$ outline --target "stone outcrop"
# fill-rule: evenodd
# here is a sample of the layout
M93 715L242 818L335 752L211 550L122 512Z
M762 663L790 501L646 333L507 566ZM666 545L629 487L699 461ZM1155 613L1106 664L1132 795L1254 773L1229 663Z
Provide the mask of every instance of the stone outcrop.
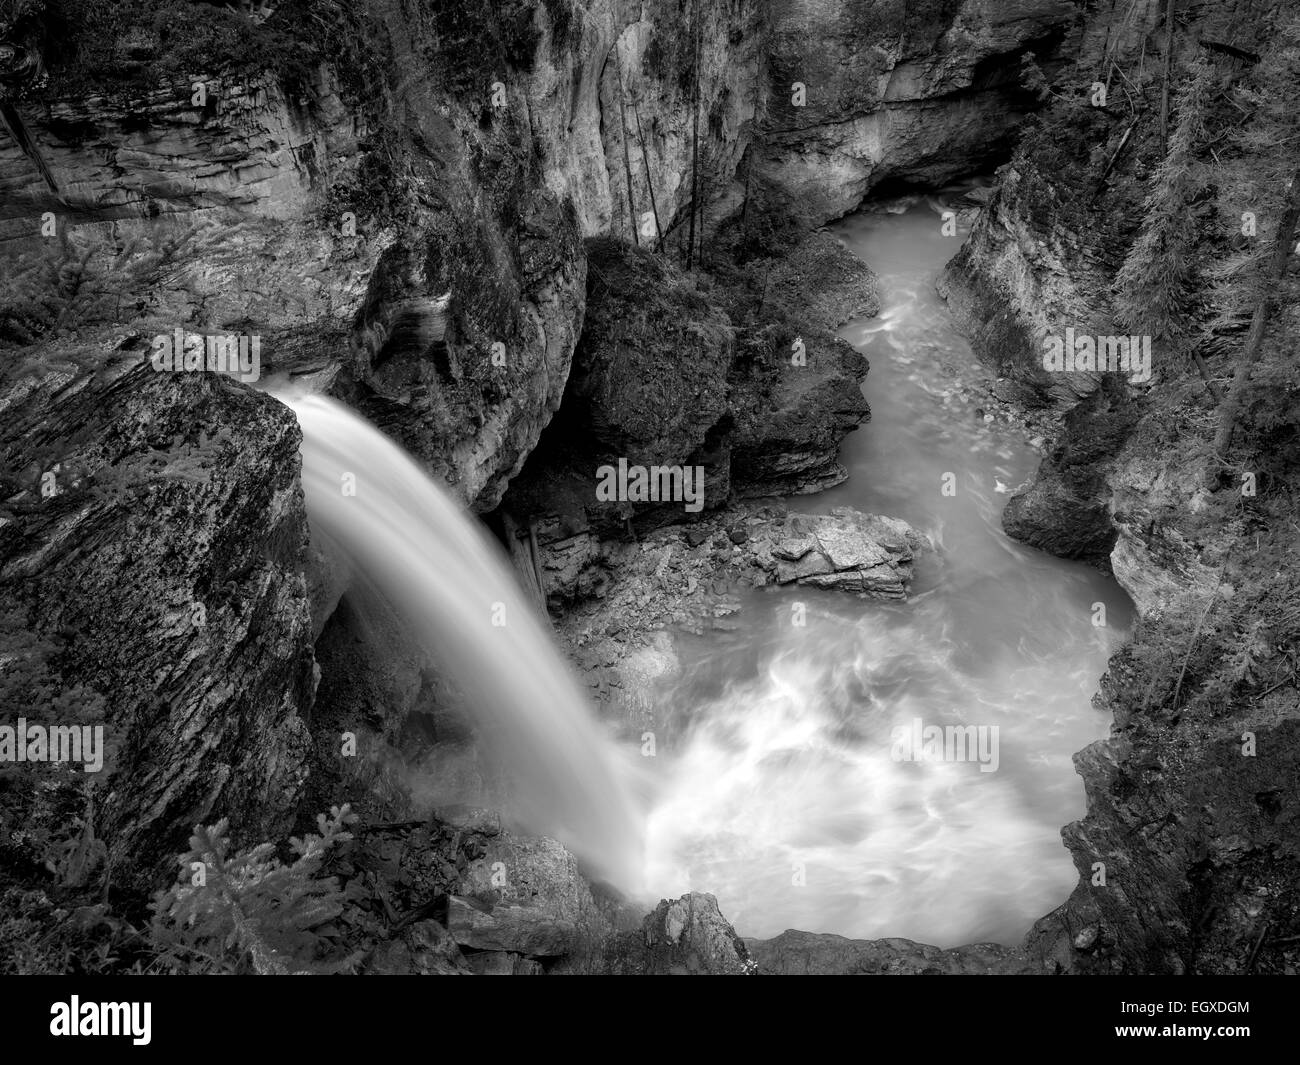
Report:
M589 964L613 930L611 914L597 903L573 856L554 840L518 837L506 830L492 831L490 827L483 833L482 853L467 866L449 903L448 928L463 950L505 952L537 959L553 960L564 955L571 969Z
M654 722L654 690L680 673L676 644L679 633L701 633L732 628L750 590L762 588L803 588L890 600L905 598L918 560L930 547L926 538L901 521L837 507L827 515L793 514L779 507L734 507L692 525L660 528L639 542L603 541L589 534L551 541L546 526L537 527L543 581L558 616L558 632L605 719L620 723L632 738Z
M912 579L915 558L930 546L928 540L901 520L866 514L841 506L824 515L790 513L778 507L739 507L691 525L664 527L638 543L602 542L590 536L548 542L545 527L537 527L542 578L555 603L612 598L612 613L623 618L634 604L621 602L624 594L644 598L647 584L659 591L652 599L657 618L664 623L685 624L692 610L705 614L717 587L803 586L851 593L877 599L904 599ZM605 580L590 570L606 569Z
M95 824L119 883L168 882L194 823L229 816L235 841L246 844L280 836L290 828L306 771L309 737L306 722L315 688L306 579L307 525L298 473L299 431L287 407L218 376L156 373L132 359L93 348L77 355L111 363L97 374L49 373L0 391L0 601L21 615L23 629L55 644L67 716L90 710L115 755L107 767ZM51 711L39 703L4 707L35 720Z
M663 900L646 918L630 952L631 956L630 971L651 975L747 975L755 971L746 946L720 912L716 898L709 894L695 892L674 900Z
M1082 5L1066 0L970 0L957 4L893 0L864 7L825 0L774 0L771 6L767 121L753 166L764 204L811 227L851 212L871 189L891 180L932 187L988 167L1007 154L1022 118L1038 106L1041 86L1080 45Z
M870 415L859 384L868 371L867 360L831 331L854 313L873 314L878 305L873 274L854 256L827 234L815 234L797 243L788 255L772 256L716 278L688 275L661 257L606 239L589 242L588 312L561 410L522 472L513 480L502 509L519 528L557 519L570 536L612 534L632 516L642 528L682 519L684 499L613 499L597 496L598 470L621 462L645 468L700 467L704 483L690 513L720 508L731 498L812 492L841 482L847 475L837 458L841 441Z

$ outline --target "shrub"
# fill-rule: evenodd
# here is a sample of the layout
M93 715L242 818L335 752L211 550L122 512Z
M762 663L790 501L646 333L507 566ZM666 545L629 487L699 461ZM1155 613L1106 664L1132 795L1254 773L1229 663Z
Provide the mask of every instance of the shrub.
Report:
M178 859L186 879L155 897L150 935L160 969L172 972L240 974L327 974L353 971L361 955L333 956L317 929L341 914L345 897L336 877L319 875L332 847L353 838L345 827L357 820L346 804L318 817L319 834L289 841L295 858L287 864L274 855L274 845L267 842L231 855L226 818L211 827L196 826L189 851Z

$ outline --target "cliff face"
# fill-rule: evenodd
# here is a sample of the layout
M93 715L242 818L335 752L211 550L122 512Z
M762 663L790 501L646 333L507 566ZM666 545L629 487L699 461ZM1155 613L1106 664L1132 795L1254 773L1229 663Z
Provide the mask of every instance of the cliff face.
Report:
M1000 174L999 191L941 284L979 355L998 369L1007 395L1055 421L1055 440L1032 482L1011 501L1003 520L1009 534L1061 555L1086 559L1110 570L1135 602L1140 619L1133 640L1111 663L1096 702L1115 717L1110 737L1075 755L1089 801L1086 817L1062 830L1081 878L1069 901L1039 922L1025 945L1049 972L1293 972L1298 856L1292 816L1300 772L1300 707L1288 662L1297 638L1295 618L1277 604L1288 595L1294 548L1294 511L1283 486L1295 470L1293 447L1246 461L1276 486L1268 497L1207 482L1208 432L1215 412L1209 392L1184 350L1155 341L1153 380L1127 384L1119 375L1045 372L1043 339L1071 327L1081 333L1116 334L1117 273L1134 240L1163 153L1156 128L1122 104L1097 108L1077 100L1054 103ZM1249 75L1249 61L1198 42L1264 40L1269 12L1239 4L1186 11L1183 48L1219 60L1223 87ZM1196 220L1193 277L1230 252L1225 237L1238 231L1240 207L1215 184L1186 206ZM1129 22L1111 25L1114 54L1130 71L1141 34L1161 25L1155 5L1137 5ZM1219 384L1231 373L1238 339L1192 340ZM1139 90L1158 108L1158 87L1149 76ZM1163 29L1147 41L1166 48Z
M753 167L766 205L813 227L852 211L871 188L891 180L933 187L993 165L1007 154L1019 124L1040 102L1041 86L1059 69L1061 55L1077 53L1083 38L1083 5L1069 0L895 0L863 5L821 0L777 0L772 4L766 127Z
M50 373L3 391L0 451L6 473L0 487L0 602L21 615L21 626L52 645L49 663L61 701L54 715L60 725L92 706L110 751L94 825L118 884L146 885L174 874L174 861L195 822L216 808L232 818L239 838L249 843L280 833L289 825L306 772L308 714L314 689L311 623L304 569L307 558L306 518L297 477L299 430L281 404L217 376L157 374L120 356L96 376ZM5 646L9 669L37 668L38 659ZM5 707L37 723L51 714L37 703Z

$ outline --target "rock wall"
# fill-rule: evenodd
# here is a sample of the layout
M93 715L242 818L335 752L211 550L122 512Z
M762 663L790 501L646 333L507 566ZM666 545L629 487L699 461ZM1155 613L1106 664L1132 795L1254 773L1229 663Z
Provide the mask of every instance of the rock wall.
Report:
M1156 346L1154 381L1136 385L1107 374L1044 372L1043 339L1073 326L1081 332L1114 333L1113 284L1142 214L1142 200L1162 153L1155 124L1135 122L1127 103L1095 108L1084 102L1097 68L1082 63L1072 78L1079 89L1044 112L999 177L999 190L940 285L979 356L997 368L1018 403L1054 420L1053 442L1032 483L1013 498L1003 517L1009 534L1063 556L1088 559L1111 571L1136 603L1139 620L1133 640L1111 663L1095 701L1115 718L1110 736L1074 757L1087 794L1087 815L1062 831L1081 880L1068 901L1038 923L1026 942L1027 953L1051 973L1226 973L1294 971L1296 839L1287 815L1300 774L1300 711L1292 682L1267 683L1240 669L1241 646L1254 625L1270 634L1255 650L1262 663L1281 663L1295 640L1294 628L1267 606L1290 580L1274 560L1288 555L1285 502L1253 511L1234 491L1212 493L1205 486L1204 425L1210 424L1208 395L1189 359ZM1195 51L1201 39L1258 41L1273 7L1245 3L1181 8L1182 47ZM1167 47L1157 4L1137 4L1124 21L1099 19L1088 35L1132 70ZM1214 235L1236 225L1235 205L1217 206L1210 197L1195 254L1212 257ZM1158 80L1148 75L1142 87L1158 109ZM1212 361L1223 354L1212 345L1199 348Z
M1040 104L1041 85L1058 69L1062 55L1074 56L1083 42L1083 5L1069 0L895 0L867 5L839 3L834 0L773 0L771 14L764 134L753 167L764 206L814 226L851 212L871 189L888 180L935 187L998 163L1008 153L1020 122Z
M119 887L155 884L175 876L174 863L196 821L217 810L232 818L237 839L248 845L289 829L306 773L309 738L306 722L315 686L307 579L307 525L298 473L299 429L286 407L217 376L156 374L120 358L99 374L49 373L0 393L0 453L5 471L0 490L0 602L21 614L23 627L54 646L56 711L38 701L5 706L5 714L64 724L89 711L113 754L106 763L94 826ZM5 642L9 669L18 669L13 646Z

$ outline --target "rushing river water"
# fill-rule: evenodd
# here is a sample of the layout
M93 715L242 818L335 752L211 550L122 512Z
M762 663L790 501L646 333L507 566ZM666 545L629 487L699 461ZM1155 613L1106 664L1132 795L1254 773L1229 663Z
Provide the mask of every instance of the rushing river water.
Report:
M753 595L735 630L686 643L682 683L666 695L677 738L657 761L662 791L649 825L649 884L665 897L690 889L712 892L741 935L767 937L791 928L863 938L898 936L945 946L975 941L1018 942L1034 920L1065 899L1077 878L1058 832L1084 811L1084 794L1070 755L1105 734L1109 721L1089 704L1108 657L1127 633L1132 607L1118 586L1086 566L1059 560L1008 540L999 522L1009 492L1031 475L1038 458L1016 430L977 414L978 399L961 391L978 373L968 344L955 331L933 281L960 241L943 235L934 207L921 202L902 213L861 213L837 225L836 233L880 275L881 314L846 325L841 334L869 357L872 369L864 386L873 420L847 439L841 456L852 478L826 494L790 502L793 508L820 511L839 504L902 518L930 536L939 551L921 566L911 600L894 605L805 590ZM894 728L975 726L985 743L983 760L901 760ZM794 625L794 602L806 603L806 625ZM1105 605L1105 627L1095 625L1097 603ZM941 491L948 474L956 494Z

